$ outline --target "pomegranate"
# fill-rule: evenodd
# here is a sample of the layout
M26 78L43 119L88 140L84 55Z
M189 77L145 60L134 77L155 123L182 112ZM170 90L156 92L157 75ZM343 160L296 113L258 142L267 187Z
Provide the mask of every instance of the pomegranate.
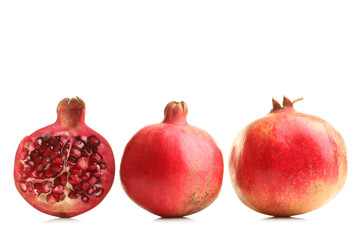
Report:
M164 217L179 217L195 213L209 206L218 196L222 184L223 168L223 161L222 154L211 136L203 130L188 124L186 118L188 111L186 103L182 102L170 102L165 109L165 116L163 122L145 127L135 134L125 147L120 169L121 182L125 191L132 200L145 209L157 215Z
M319 208L335 196L342 188L345 182L347 171L347 164L346 149L344 141L340 134L328 123L319 117L298 112L293 107L293 103L301 99L292 102L284 96L283 107L273 99L273 109L268 115L253 122L243 129L236 138L232 146L229 161L230 176L235 191L242 202L253 210L266 214L276 216L288 216L302 214Z
M113 153L111 148L107 141L99 134L87 126L84 121L85 115L85 104L79 97L70 99L65 98L58 104L57 111L57 121L53 124L40 129L22 140L16 152L14 174L15 183L18 190L27 202L40 211L52 215L60 217L72 217L85 212L93 208L101 202L107 194L111 187L114 179L114 170L115 170Z

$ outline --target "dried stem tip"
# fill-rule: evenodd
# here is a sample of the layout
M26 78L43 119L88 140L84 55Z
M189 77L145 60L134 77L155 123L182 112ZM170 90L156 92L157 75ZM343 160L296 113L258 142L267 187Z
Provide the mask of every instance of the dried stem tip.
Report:
M289 100L288 98L284 96L283 99L283 107L273 98L272 97L273 109L269 112L271 113L286 109L293 109L293 104L298 101L303 100L303 98L299 98L293 101Z

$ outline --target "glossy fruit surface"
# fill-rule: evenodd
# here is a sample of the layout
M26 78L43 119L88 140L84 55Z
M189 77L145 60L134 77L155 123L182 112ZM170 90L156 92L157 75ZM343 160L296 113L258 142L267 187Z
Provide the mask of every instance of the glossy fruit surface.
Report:
M340 134L328 123L319 117L298 112L293 107L293 102L284 97L283 107L273 99L273 109L268 115L253 122L244 128L235 139L231 151L229 161L230 176L234 188L238 196L243 203L254 210L266 214L276 216L288 216L306 213L322 206L336 195L342 188L345 182L347 171L347 164L346 149L344 141Z
M57 108L57 121L53 124L38 130L29 136L26 136L21 142L16 153L15 161L14 174L15 183L18 190L27 202L40 211L52 215L60 217L72 217L85 212L93 208L101 202L107 194L111 187L114 179L114 159L112 149L106 140L99 134L87 126L84 121L85 115L85 103L79 98L65 98L59 104Z
M163 122L145 127L135 134L126 146L121 163L120 174L123 187L130 198L142 207L153 213L163 217L178 217L195 213L209 206L217 197L221 187L223 174L223 160L221 152L210 135L202 129L189 125L186 120L188 109L184 102L170 102L165 109L165 117Z

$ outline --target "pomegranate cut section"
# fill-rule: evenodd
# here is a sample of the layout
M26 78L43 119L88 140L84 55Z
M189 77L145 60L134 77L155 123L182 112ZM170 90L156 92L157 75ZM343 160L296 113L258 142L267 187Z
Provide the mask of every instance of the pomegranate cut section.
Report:
M14 174L15 183L18 190L27 202L40 211L52 215L60 217L72 217L83 213L97 206L105 197L109 191L113 183L115 166L113 152L108 142L99 134L88 127L85 123L85 104L79 97L70 99L66 98L61 101L57 108L57 120L55 123L43 128L24 138L21 142L16 153L15 161Z

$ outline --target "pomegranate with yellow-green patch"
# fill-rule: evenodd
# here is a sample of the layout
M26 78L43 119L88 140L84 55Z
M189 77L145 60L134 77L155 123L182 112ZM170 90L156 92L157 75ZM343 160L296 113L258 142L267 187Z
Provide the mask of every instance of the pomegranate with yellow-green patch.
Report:
M240 132L233 143L229 159L229 167L231 180L236 193L242 202L252 209L261 213L276 216L289 216L301 214L317 209L336 196L344 185L347 173L347 163L346 148L343 138L329 123L319 117L298 112L293 108L293 103L301 99L296 100L292 102L284 96L283 106L273 99L273 108L268 115L251 123Z
M223 162L222 153L211 136L203 130L188 124L186 118L188 111L186 103L182 102L170 102L165 109L165 116L163 122L144 127L133 136L126 146L122 159L120 170L120 174L122 185L129 197L140 206L153 213L163 217L180 217L198 212L209 206L218 196L222 184L223 170Z

